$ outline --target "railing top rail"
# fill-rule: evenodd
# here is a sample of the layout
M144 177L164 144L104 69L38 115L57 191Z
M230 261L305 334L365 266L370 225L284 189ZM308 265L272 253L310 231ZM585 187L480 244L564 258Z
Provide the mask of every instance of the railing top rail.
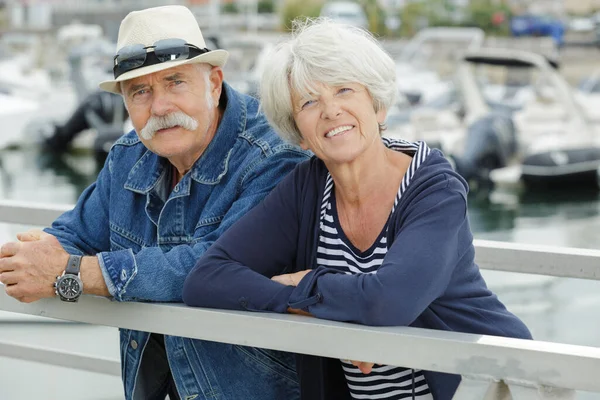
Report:
M67 304L54 299L46 299L30 304L19 303L1 291L0 296L0 309L7 311L186 337L338 358L363 360L384 364L404 366L428 370L460 374L474 379L516 381L522 384L543 385L600 392L600 383L596 376L600 368L600 348L421 329L406 327L369 327L292 315L264 314L191 308L176 304L118 303L101 298L84 296L78 304Z
M566 277L593 280L600 280L600 250L561 247L481 240L474 240L475 250L476 248L475 259L480 268L501 271L525 273L562 277Z
M73 208L73 205L65 204L53 204L8 200L2 199L0 202L0 222L19 224L45 226L49 225L59 216L63 213Z
M600 250L596 250L572 248L564 248L504 242L498 242L482 240L475 240L474 244L476 248L476 261L480 268L503 271L546 275L560 277L566 277L595 280L600 280ZM47 226L62 213L72 208L72 205L57 205L7 200L0 200L0 222Z

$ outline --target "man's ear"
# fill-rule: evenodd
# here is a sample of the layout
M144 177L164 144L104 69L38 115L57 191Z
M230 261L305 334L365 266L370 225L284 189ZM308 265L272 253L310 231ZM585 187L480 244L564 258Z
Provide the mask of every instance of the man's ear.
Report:
M223 79L223 72L221 68L217 66L211 68L209 75L209 80L211 83L211 94L214 100L214 104L218 105L221 95Z

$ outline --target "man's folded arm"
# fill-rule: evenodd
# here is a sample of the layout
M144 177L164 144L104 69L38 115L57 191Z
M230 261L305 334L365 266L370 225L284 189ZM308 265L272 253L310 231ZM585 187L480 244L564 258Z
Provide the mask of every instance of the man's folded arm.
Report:
M218 227L207 235L193 238L193 244L179 245L166 252L158 247L145 247L136 254L130 249L96 252L98 266L105 282L108 293L117 301L146 301L181 302L183 285L186 277L197 261L212 244L218 238L237 220L255 206L271 191L281 178L292 170L297 163L307 158L305 153L294 150L283 150L263 159L244 177L240 194L223 218ZM88 232L75 231L71 232L63 226L60 233L55 228L47 231L59 233L59 239L67 251L71 250L86 254L93 254L94 247L87 243ZM98 197L102 197L100 193L91 193L88 199L71 212L71 219L83 221L87 212L94 212L94 206L98 201ZM104 226L106 239L105 248L109 248L108 217ZM89 236L95 235L90 232Z

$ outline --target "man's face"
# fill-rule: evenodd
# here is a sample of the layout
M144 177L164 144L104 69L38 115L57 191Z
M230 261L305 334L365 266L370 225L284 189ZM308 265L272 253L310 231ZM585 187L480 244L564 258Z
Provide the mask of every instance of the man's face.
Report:
M215 133L218 126L218 101L221 92L222 72L217 66L212 68L205 64L189 64L171 68L123 82L122 91L132 123L140 139L147 148L158 155L167 158L178 168L189 169L205 150Z

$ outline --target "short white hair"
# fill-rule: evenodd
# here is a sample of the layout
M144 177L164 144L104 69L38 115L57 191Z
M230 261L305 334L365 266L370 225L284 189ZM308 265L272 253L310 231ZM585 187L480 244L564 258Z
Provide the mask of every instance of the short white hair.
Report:
M301 95L316 91L314 87L315 83L337 86L349 83L358 83L366 87L372 98L375 112L389 109L394 104L397 92L395 64L390 56L370 33L360 28L335 22L327 18L294 20L291 39L276 46L270 54L261 79L260 94L263 111L269 122L283 138L298 145L302 139L293 117L293 107L291 97L292 90Z

